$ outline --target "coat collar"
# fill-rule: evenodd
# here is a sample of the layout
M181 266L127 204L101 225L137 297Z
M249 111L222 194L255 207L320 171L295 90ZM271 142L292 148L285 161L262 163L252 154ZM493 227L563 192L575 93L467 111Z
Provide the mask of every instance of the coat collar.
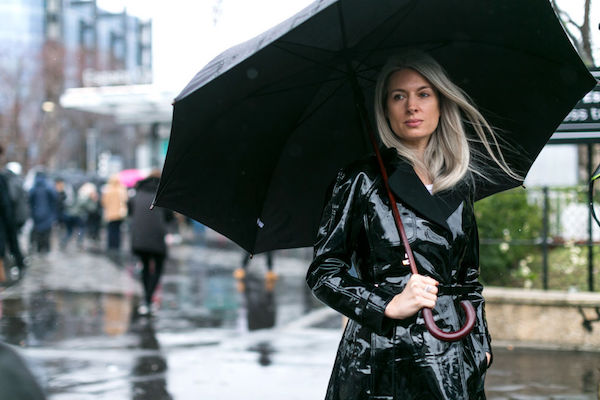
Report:
M447 221L450 216L454 213L467 196L464 191L457 189L447 190L431 195L419 178L410 164L404 159L398 155L394 149L386 149L383 154L389 178L389 185L397 200L427 219L450 231L451 231Z

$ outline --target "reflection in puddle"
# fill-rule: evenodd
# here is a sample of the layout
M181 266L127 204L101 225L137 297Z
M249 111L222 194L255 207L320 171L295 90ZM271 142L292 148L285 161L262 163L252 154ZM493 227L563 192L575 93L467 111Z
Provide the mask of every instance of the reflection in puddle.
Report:
M541 398L556 399L597 399L599 387L600 373L600 353L568 351L558 351L523 349L509 349L500 348L494 350L494 364L488 372L486 382L486 391L490 399L500 398L510 394L510 398L533 398L533 396L547 396Z
M137 335L139 341L136 347L143 350L135 358L132 368L131 376L132 396L132 400L167 400L172 398L167 389L166 374L167 368L167 364L166 360L162 354L151 320L145 319L132 326L131 332Z
M268 342L260 342L255 345L251 347L247 350L259 353L258 363L263 366L268 366L272 364L271 354L275 353L275 350L272 345Z
M244 290L245 305L247 317L247 327L250 331L275 327L276 317L276 308L275 293L271 290L266 290L264 281L261 277L251 274L247 274L244 280L245 281Z
M6 299L0 302L2 306L2 318L0 318L0 335L3 341L12 344L22 346L26 344L27 333L26 312L26 307L22 298L18 298L16 299Z
M30 294L29 298L13 297L2 300L3 315L0 321L0 333L2 340L12 344L21 345L39 345L51 343L70 338L104 335L113 336L126 333L129 326L134 298L128 295L97 293L79 293L67 291L55 291L44 290Z

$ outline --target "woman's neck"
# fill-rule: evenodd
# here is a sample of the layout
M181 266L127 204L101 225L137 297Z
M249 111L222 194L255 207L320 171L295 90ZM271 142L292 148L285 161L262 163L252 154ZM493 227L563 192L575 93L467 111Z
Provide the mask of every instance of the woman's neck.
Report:
M421 169L415 168L415 172L423 184L426 185L432 184L432 180L429 173L426 171L422 171Z

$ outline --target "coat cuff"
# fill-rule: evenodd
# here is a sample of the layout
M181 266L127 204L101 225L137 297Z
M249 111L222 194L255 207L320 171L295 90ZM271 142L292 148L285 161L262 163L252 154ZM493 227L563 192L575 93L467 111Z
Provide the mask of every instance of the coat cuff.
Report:
M392 300L395 294L380 287L374 286L367 299L364 308L363 319L362 323L372 329L376 333L383 336L391 336L394 324L392 319L385 316L385 310L390 301Z

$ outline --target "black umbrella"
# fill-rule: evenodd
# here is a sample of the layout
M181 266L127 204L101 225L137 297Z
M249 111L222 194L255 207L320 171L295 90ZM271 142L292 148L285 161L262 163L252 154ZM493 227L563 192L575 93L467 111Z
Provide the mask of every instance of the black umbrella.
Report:
M522 156L508 160L512 167L524 174L555 129L575 104L595 83L571 45L547 0L321 0L314 3L284 22L255 38L225 51L201 70L175 100L171 137L155 204L181 212L223 234L251 253L313 245L326 190L339 168L372 151L356 109L366 99L366 110L371 110L374 85L378 71L388 57L403 49L417 47L429 53L445 67L452 79L470 95L486 117L505 139L523 152ZM485 196L520 184L505 178L504 183L486 189Z

